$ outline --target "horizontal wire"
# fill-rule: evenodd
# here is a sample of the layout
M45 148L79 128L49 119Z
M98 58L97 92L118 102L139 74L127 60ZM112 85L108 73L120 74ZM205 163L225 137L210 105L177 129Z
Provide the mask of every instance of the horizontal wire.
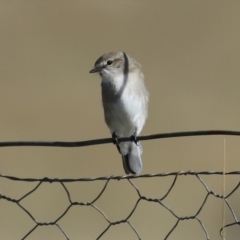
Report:
M41 147L39 146L52 147L81 147L93 145L105 144L109 143L113 143L115 141L111 138L105 138L103 139L98 139L83 141L72 142L54 141L10 141L0 142L0 147L10 147L31 146L36 146ZM232 136L240 136L240 131L224 130L200 130L198 131L191 131L179 132L165 133L148 135L142 136L138 136L136 140L142 141L149 140L157 139L172 138L180 137L199 136L219 135ZM132 141L132 137L126 137L122 138L118 138L118 142L121 142Z
M58 182L85 182L103 180L105 181L110 180L118 180L131 179L144 178L165 177L170 176L174 176L179 175L177 176L185 175L183 176L190 175L194 175L192 176L201 175L240 175L240 171L232 171L228 172L216 171L182 171L178 172L174 172L164 173L152 174L132 175L115 176L115 175L111 176L91 178L73 178L75 179L69 178L60 179L58 178L47 178L49 177L41 178L22 178L0 174L0 178L4 178L9 179L15 181L36 182L51 182L49 183Z

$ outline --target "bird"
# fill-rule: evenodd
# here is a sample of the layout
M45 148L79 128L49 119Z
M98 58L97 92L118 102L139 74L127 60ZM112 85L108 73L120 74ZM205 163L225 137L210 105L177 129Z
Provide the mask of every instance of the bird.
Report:
M149 94L146 88L143 74L141 71L141 65L136 61L124 52L118 51L120 52L110 52L103 55L97 59L93 68L89 73L97 73L101 76L102 104L103 105L105 122L111 132L113 140L117 147L119 152L122 156L123 166L126 174L138 174L142 172L142 162L141 157L143 150L141 143L137 141L137 137L142 129L148 116L148 108ZM117 139L120 137L131 137L132 141L118 143Z

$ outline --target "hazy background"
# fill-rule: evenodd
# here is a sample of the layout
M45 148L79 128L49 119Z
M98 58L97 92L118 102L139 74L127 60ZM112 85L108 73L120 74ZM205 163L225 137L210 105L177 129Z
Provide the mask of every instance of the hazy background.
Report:
M202 0L162 1L142 1L132 0L112 1L108 0L98 1L27 1L1 0L0 5L0 141L37 140L78 141L109 137L109 132L104 122L101 101L100 77L89 73L97 58L109 51L124 51L142 64L150 96L149 109L149 117L142 134L153 134L166 132L219 129L239 130L240 118L239 104L240 74L240 1L206 1ZM75 178L107 176L124 174L120 155L112 144L70 149L35 147L0 148L0 173L23 178ZM226 142L226 171L239 171L240 139L236 137L210 136L146 141L142 142L144 150L143 159L144 168L143 173L160 173L185 170L202 171L223 171L223 138ZM53 221L60 216L69 204L66 193L59 183L50 184L46 183L20 203L40 222ZM141 201L130 220L143 239L163 239L178 220L159 204ZM71 239L96 239L108 225L105 219L93 208L85 207L74 207L58 222ZM172 191L164 201L179 217L193 215L198 211L207 193L195 176L181 176ZM125 180L110 182L105 192L95 205L104 211L110 221L117 221L126 218L133 208L138 198L136 190ZM20 239L36 225L16 204L0 199L0 239ZM222 200L210 196L199 216L207 229L211 239L221 239L219 232L222 225ZM134 180L142 195L151 198L161 198L168 191L174 177ZM104 182L66 184L74 201L92 201L102 189ZM168 239L206 239L203 231L196 220L181 221ZM0 190L3 195L17 199L32 189L37 184L10 181L0 178ZM112 226L101 239L138 239L127 224ZM38 227L27 239L65 239L56 226ZM206 176L202 177L210 190L222 195L222 176ZM239 189L228 200L239 218ZM239 182L239 177L230 177L226 178L226 193L230 192ZM227 229L227 239L239 239L239 227L235 226ZM234 223L231 213L226 208L226 223Z

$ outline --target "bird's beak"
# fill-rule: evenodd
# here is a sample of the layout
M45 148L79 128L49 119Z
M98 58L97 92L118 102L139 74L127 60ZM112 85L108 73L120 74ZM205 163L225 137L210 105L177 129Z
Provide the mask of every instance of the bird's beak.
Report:
M100 72L101 71L103 67L101 66L96 66L96 67L92 69L89 73L93 73Z

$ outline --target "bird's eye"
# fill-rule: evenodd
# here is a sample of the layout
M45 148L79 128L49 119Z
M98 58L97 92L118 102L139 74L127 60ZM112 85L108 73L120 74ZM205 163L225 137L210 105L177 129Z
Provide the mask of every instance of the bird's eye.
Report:
M107 65L112 65L113 61L112 60L108 60L107 63Z

